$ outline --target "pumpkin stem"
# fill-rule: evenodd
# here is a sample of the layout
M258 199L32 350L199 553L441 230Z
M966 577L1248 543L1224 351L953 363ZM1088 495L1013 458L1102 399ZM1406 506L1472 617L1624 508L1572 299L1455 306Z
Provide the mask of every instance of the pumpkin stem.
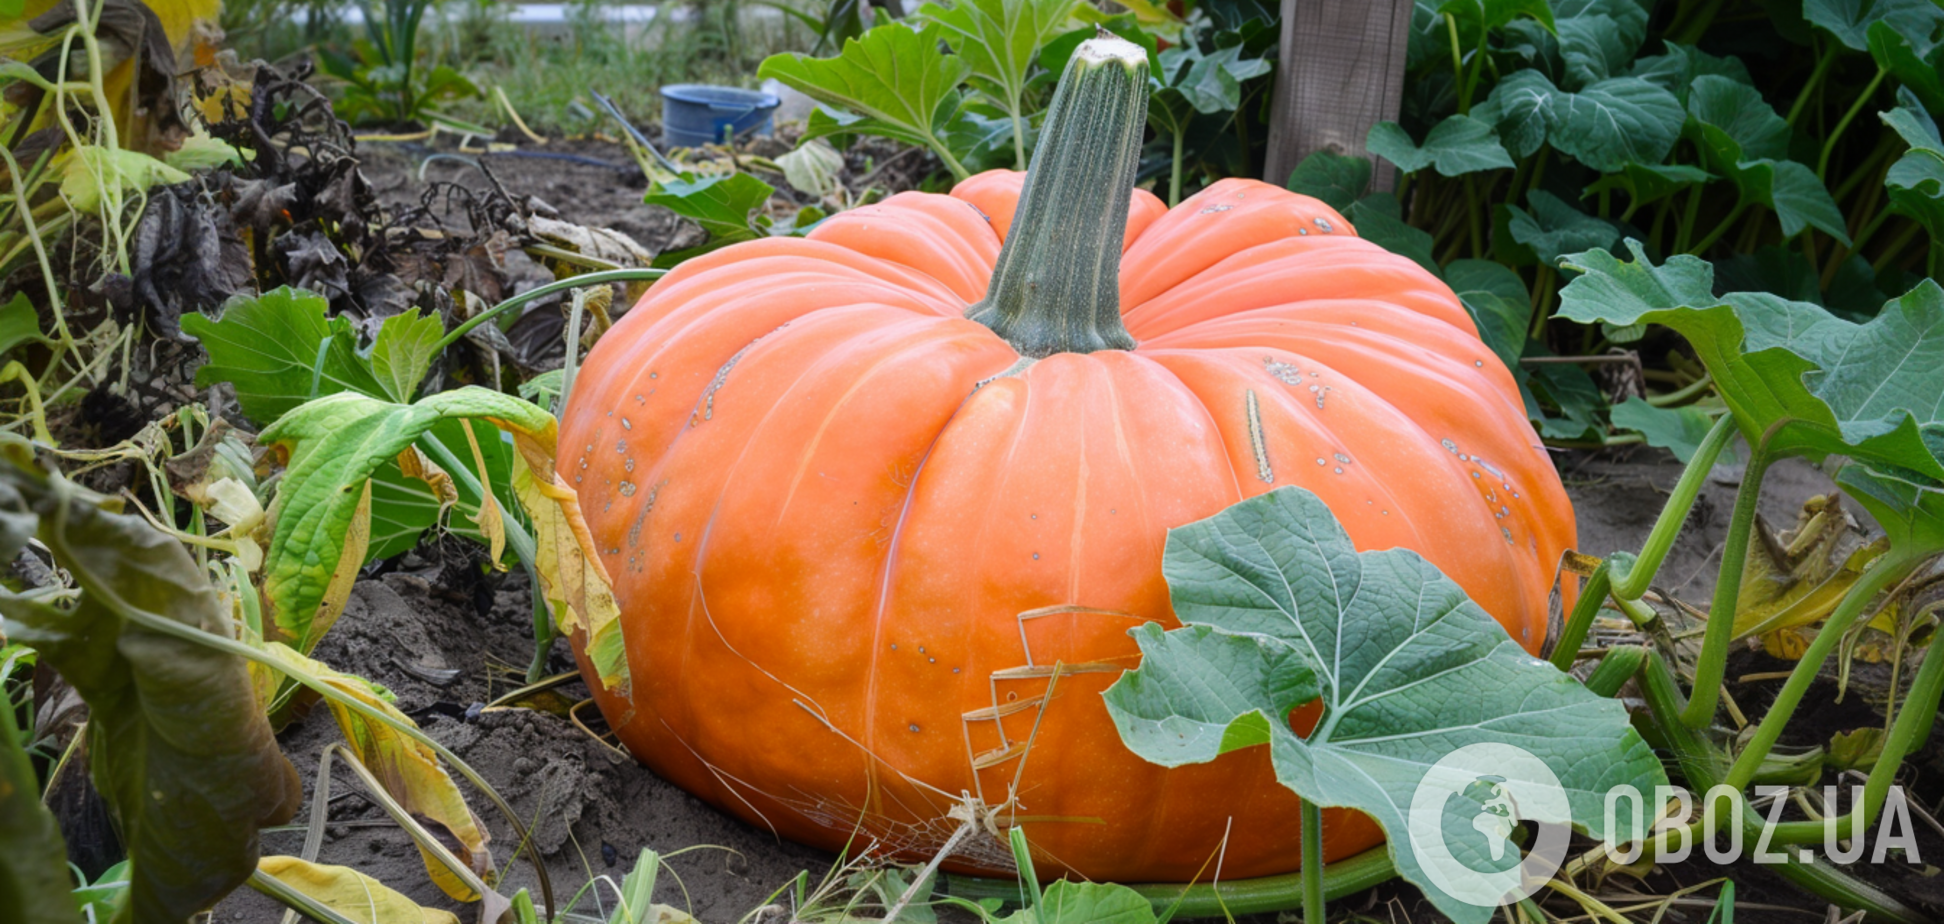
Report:
M1136 343L1121 321L1118 270L1145 123L1148 65L1143 48L1105 32L1081 44L1069 61L1052 100L1009 233L997 261L986 298L967 309L966 316L993 329L1024 356L1038 359L1057 353L1132 349Z

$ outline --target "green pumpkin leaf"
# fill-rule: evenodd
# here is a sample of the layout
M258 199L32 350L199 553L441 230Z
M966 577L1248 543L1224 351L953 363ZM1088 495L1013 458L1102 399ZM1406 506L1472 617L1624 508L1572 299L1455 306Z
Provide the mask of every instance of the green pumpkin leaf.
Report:
M46 342L47 338L40 331L37 313L25 292L17 292L4 307L0 307L0 355L24 343L31 342Z
M1859 51L1869 50L1869 30L1878 22L1884 23L1902 35L1928 38L1936 34L1940 22L1944 22L1944 10L1929 0L1805 0L1802 9L1806 20L1827 31L1849 48Z
M1464 115L1453 115L1443 120L1429 132L1422 145L1417 144L1398 123L1386 121L1373 126L1366 137L1368 150L1391 161L1403 172L1412 173L1431 165L1441 175L1450 177L1488 170L1513 168L1515 164L1499 140L1497 132L1490 123Z
M1564 68L1560 55L1559 43L1554 29L1532 20L1515 20L1502 28L1502 51L1523 64L1526 68L1539 70L1548 75L1560 74ZM1439 29L1437 38L1427 40L1427 44L1443 43L1443 54L1449 55L1448 37Z
M1818 306L1761 293L1713 294L1713 270L1704 260L1678 255L1656 268L1636 241L1627 241L1636 259L1629 264L1601 250L1571 256L1566 265L1584 273L1564 288L1557 316L1584 323L1661 323L1681 333L1696 350L1751 446L1767 439L1771 449L1816 455L1837 454L1944 478L1944 377L1934 373L1944 366L1944 289L1928 279L1899 299L1889 302L1875 319L1860 325L1839 318Z
M1825 186L1807 166L1786 159L1789 128L1754 88L1715 75L1697 78L1689 98L1687 129L1712 170L1733 182L1744 201L1765 205L1774 211L1786 237L1793 237L1810 225L1846 244L1850 243L1843 216Z
M556 418L529 401L474 386L432 395L406 406L343 392L310 402L259 434L259 444L280 448L290 459L271 510L272 536L265 560L263 593L282 637L300 653L308 653L336 617L342 602L331 595L334 582L363 562L348 560L373 472L443 424L466 420L490 422L512 436L515 446L505 484L532 521L538 570L546 600L563 631L586 633L588 653L609 689L626 690L628 680L618 614L604 569L585 541L586 529L575 494L555 475ZM462 434L455 456L470 461L471 451ZM482 456L494 441L481 437Z
M1029 113L1024 96L1030 74L1037 61L1038 48L1065 27L1076 0L950 0L949 7L927 2L916 11L919 19L938 25L943 40L970 68L967 78L972 85L1013 116L1022 118ZM1015 168L1024 170L1027 165L1021 162Z
M437 316L418 317L415 309L386 320L375 340L369 362L357 354L356 337L347 319L328 317L328 301L309 292L283 287L256 298L233 298L218 320L194 313L182 317L183 330L200 338L211 360L196 372L199 388L226 381L234 387L245 415L267 425L307 402L314 390L319 397L347 391L380 399L415 390L433 358L430 348L444 333ZM368 558L389 557L409 550L438 519L441 504L422 481L405 477L389 456L373 472ZM461 458L470 459L470 449L459 431L443 429L437 436ZM478 514L469 504L452 523L454 533L477 537L477 531L465 517ZM488 446L489 468L498 449L499 472L508 469L506 449Z
M1666 158L1681 130L1683 115L1679 101L1669 92L1637 77L1616 77L1596 82L1575 93L1559 93L1553 103L1555 116L1548 133L1554 147L1596 171L1613 172L1628 163L1657 164Z
M1721 151L1732 153L1731 162L1744 159L1763 158L1783 159L1788 156L1790 128L1766 101L1756 87L1721 76L1707 75L1695 78L1687 102L1687 114L1695 124L1717 129L1734 147L1720 147Z
M1696 80L1704 76L1718 76L1753 86L1753 78L1740 58L1714 56L1693 46L1665 41L1666 52L1660 55L1639 58L1628 74L1646 80L1672 93L1683 106L1687 105L1691 89Z
M1541 363L1514 367L1515 376L1520 378L1528 416L1544 438L1559 440L1598 440L1605 429L1599 414L1608 404L1607 399L1588 373L1576 363ZM1555 355L1537 340L1527 341L1523 356L1550 357ZM1559 417L1546 413L1542 402L1558 409Z
M1319 199L1340 213L1346 212L1369 188L1373 166L1368 159L1337 154L1331 151L1319 149L1306 156L1291 173L1286 186L1292 191Z
M1875 60L1902 84L1902 89L1915 95L1930 112L1944 112L1944 45L1934 44L1926 38L1917 38L1901 33L1887 21L1878 20L1869 27L1867 35L1869 50Z
M1944 489L1938 485L1852 463L1837 473L1836 482L1851 497L1859 501L1883 529L1895 547L1917 553L1927 550L1944 550Z
M1633 0L1561 0L1556 6L1556 25L1564 71L1563 86L1581 88L1625 73L1646 37L1647 9Z
M752 224L752 217L769 199L775 188L749 174L739 173L696 179L685 173L675 180L658 183L644 199L646 204L662 206L695 223L710 235L705 245L657 257L655 267L671 266L691 257L728 245L761 237L766 232Z
M1444 269L1444 279L1460 298L1479 330L1481 340L1511 369L1515 369L1531 323L1532 303L1524 281L1516 272L1496 261L1465 259L1454 261Z
M437 315L420 316L416 307L385 319L376 335L369 358L373 374L386 394L395 401L408 402L412 400L437 354L438 343L445 334L443 322Z
M1765 292L1787 299L1822 304L1818 267L1801 258L1800 252L1778 245L1768 245L1750 254L1739 254L1714 262L1717 291ZM1872 315L1885 299L1881 296L1868 306Z
M1156 37L1140 28L1138 17L1131 13L1108 15L1091 6L1082 5L1072 8L1072 19L1085 23L1082 27L1062 34L1045 43L1039 51L1039 64L1043 74L1056 80L1080 44L1096 36L1100 28L1142 47L1148 53L1151 75L1157 78L1161 76Z
M39 780L24 749L12 702L0 701L0 919L23 922L70 922L76 919L65 841L53 815L41 801Z
M1713 421L1702 409L1692 406L1673 408L1659 408L1638 397L1633 397L1611 408L1610 419L1616 429L1640 433L1650 445L1669 450L1684 464L1691 460L1713 425Z
M255 298L240 297L229 300L218 319L199 314L185 314L180 321L183 331L200 339L211 361L197 370L194 383L201 389L223 381L233 384L243 413L258 425L267 425L312 397L348 391L380 396L387 392L358 355L356 336L348 319L328 317L328 300L305 290L280 287Z
M474 388L434 395L414 405L393 404L357 395L339 394L308 403L261 432L259 444L284 448L291 456L283 480L268 514L274 530L267 552L263 589L282 634L299 653L308 653L336 615L318 613L339 570L344 540L354 521L366 483L377 469L395 458L446 417L504 417L538 430L552 417L528 402ZM457 458L470 460L470 448L461 437ZM353 569L363 564L361 560L347 564Z
M1620 172L1605 174L1585 189L1585 194L1591 196L1607 190L1618 189L1626 192L1635 208L1655 202L1694 185L1703 184L1715 179L1714 175L1697 167L1676 164L1660 165L1647 165L1628 163L1621 166Z
M1458 924L1484 924L1496 907L1465 902L1433 877L1433 861L1421 853L1411 820L1414 796L1426 782L1445 790L1440 760L1469 744L1510 745L1530 753L1531 764L1493 767L1510 784L1542 779L1538 766L1557 779L1556 800L1520 799L1519 815L1625 841L1635 832L1605 829L1604 794L1613 787L1631 784L1646 792L1667 779L1651 748L1632 730L1622 704L1591 693L1569 676L1528 654L1454 583L1408 550L1358 552L1323 501L1301 488L1284 487L1168 533L1163 570L1182 629L1166 631L1153 622L1131 631L1144 655L1139 669L1125 673L1103 696L1125 744L1147 760L1169 767L1208 762L1227 752L1265 744L1278 781L1314 804L1360 810L1382 826L1397 870ZM1447 795L1431 809L1431 831L1493 872L1517 868L1519 852L1473 826L1482 803ZM1289 726L1292 708L1319 699L1323 715L1306 738ZM1487 844L1499 862L1484 861Z
M1885 181L1893 209L1917 220L1929 233L1933 241L1944 240L1944 147L1937 125L1924 110L1913 93L1900 91L1898 108L1878 114L1880 119L1898 134L1911 147L1888 171Z
M1177 112L1183 112L1182 105L1198 113L1207 114L1233 111L1240 105L1242 84L1246 81L1269 73L1273 67L1268 60L1258 57L1244 57L1246 51L1243 46L1233 45L1205 55L1193 44L1168 48L1157 56L1159 75L1150 86L1156 100L1166 99Z
M1543 190L1535 190L1526 196L1531 213L1515 207L1510 209L1509 231L1514 240L1530 249L1538 260L1548 266L1557 266L1561 255L1592 249L1609 249L1620 241L1620 231L1609 222L1581 211L1573 205Z
M1502 143L1513 156L1523 158L1532 155L1544 144L1558 116L1555 105L1560 93L1541 70L1535 68L1515 71L1495 85L1484 104L1473 108L1472 116L1495 126Z
M1345 214L1357 231L1359 236L1397 254L1408 257L1435 275L1441 273L1432 253L1433 239L1429 233L1408 224L1398 217L1399 207L1394 195L1388 192L1372 194L1353 204Z
M816 58L796 53L772 55L759 66L758 78L772 78L825 104L845 110L852 118L840 130L875 134L931 148L951 167L957 162L941 134L959 105L958 86L972 73L972 65L960 56L939 54L941 27L932 23L919 30L894 22L872 29L859 38L847 40L836 58ZM952 171L963 180L962 166Z
M1445 0L1441 3L1418 4L1434 7L1433 15L1440 20L1446 15L1451 15L1458 25L1461 45L1471 49L1477 46L1482 33L1495 31L1517 19L1528 18L1550 30L1555 29L1555 18L1551 4L1544 0Z
M1058 880L1046 886L1038 902L1030 907L1020 909L1005 917L992 919L999 924L1154 924L1157 920L1152 903L1133 889L1116 883L1099 883Z
M184 921L245 881L258 860L258 829L288 821L302 801L301 783L275 742L241 658L142 624L142 620L165 621L191 631L229 637L234 622L199 565L182 544L136 516L107 512L81 488L38 466L25 442L8 441L0 461L0 508L18 522L35 523L35 534L81 592L68 608L0 592L5 635L30 646L71 684L89 706L88 749L92 780L108 805L132 863L127 909L135 921ZM32 790L6 801L36 801Z
M490 540L480 532L476 521L480 513L477 499L453 486L457 496L449 507L425 480L404 475L395 457L380 465L371 475L372 492L369 541L364 557L367 562L393 557L416 548L425 531L443 522L445 532L490 546ZM516 503L511 488L513 449L490 427L476 426L474 430L498 510L511 511ZM425 438L443 444L455 457L473 466L472 448L458 420L443 420L434 425Z

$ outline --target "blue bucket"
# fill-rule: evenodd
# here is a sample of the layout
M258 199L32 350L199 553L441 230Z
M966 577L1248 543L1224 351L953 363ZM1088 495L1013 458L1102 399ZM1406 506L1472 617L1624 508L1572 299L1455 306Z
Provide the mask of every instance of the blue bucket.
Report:
M781 103L775 94L737 88L695 84L665 86L660 90L663 100L663 141L666 146L691 148L724 141L725 134L738 136L755 129L768 133L772 113Z

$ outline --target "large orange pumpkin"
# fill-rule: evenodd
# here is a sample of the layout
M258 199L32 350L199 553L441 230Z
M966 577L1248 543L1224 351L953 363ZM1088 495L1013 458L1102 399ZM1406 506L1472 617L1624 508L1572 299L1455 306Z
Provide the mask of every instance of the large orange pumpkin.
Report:
M1004 828L1028 821L1040 873L1129 881L1187 881L1221 848L1224 880L1285 872L1299 866L1299 803L1257 753L1166 771L1125 750L1098 694L1139 659L1126 630L1148 619L1175 627L1160 566L1166 531L1282 485L1300 485L1325 499L1360 549L1413 548L1454 579L1530 651L1542 644L1555 562L1576 537L1572 511L1506 369L1483 344L1454 293L1419 266L1365 241L1326 204L1257 181L1222 180L1172 210L1132 185L1132 155L1099 176L1099 152L1137 149L1140 117L1122 141L1073 142L1057 98L1031 174L982 173L945 195L908 193L828 219L807 238L746 242L688 262L658 283L590 352L563 420L561 473L575 486L620 604L634 694L629 706L589 682L626 746L667 779L756 825L822 848L878 846L920 859L939 849L968 814L981 822L948 866L1007 872ZM1347 856L1382 840L1363 815L1325 813L1325 858ZM1011 300L1027 329L992 322Z

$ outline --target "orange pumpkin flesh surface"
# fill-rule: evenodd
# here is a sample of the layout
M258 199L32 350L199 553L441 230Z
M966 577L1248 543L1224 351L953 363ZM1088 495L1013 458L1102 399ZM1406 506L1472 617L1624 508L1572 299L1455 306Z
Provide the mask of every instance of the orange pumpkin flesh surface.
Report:
M1299 804L1257 751L1171 771L1145 762L1123 747L1099 694L1139 658L1127 629L1149 620L1176 627L1160 565L1167 531L1284 484L1305 487L1327 502L1359 549L1412 548L1449 575L1531 652L1543 643L1555 563L1576 538L1572 510L1506 369L1483 344L1454 293L1419 266L1365 241L1328 205L1257 181L1224 179L1170 211L1146 191L1132 193L1118 280L1122 317L1136 349L1054 354L1026 366L1008 341L964 315L985 296L1025 175L991 171L960 184L950 196L910 192L827 219L808 238L750 241L689 261L657 283L587 356L562 423L561 473L575 486L621 607L634 701L626 705L588 679L623 743L664 778L761 828L826 849L875 845L914 860L931 856L961 824L947 813L971 797L997 830L1028 823L1039 873L1124 881L1190 881L1220 849L1224 880L1283 873L1300 866ZM1382 842L1377 827L1357 813L1325 811L1324 856L1332 861ZM947 869L1010 873L1004 840L982 828L958 848Z

